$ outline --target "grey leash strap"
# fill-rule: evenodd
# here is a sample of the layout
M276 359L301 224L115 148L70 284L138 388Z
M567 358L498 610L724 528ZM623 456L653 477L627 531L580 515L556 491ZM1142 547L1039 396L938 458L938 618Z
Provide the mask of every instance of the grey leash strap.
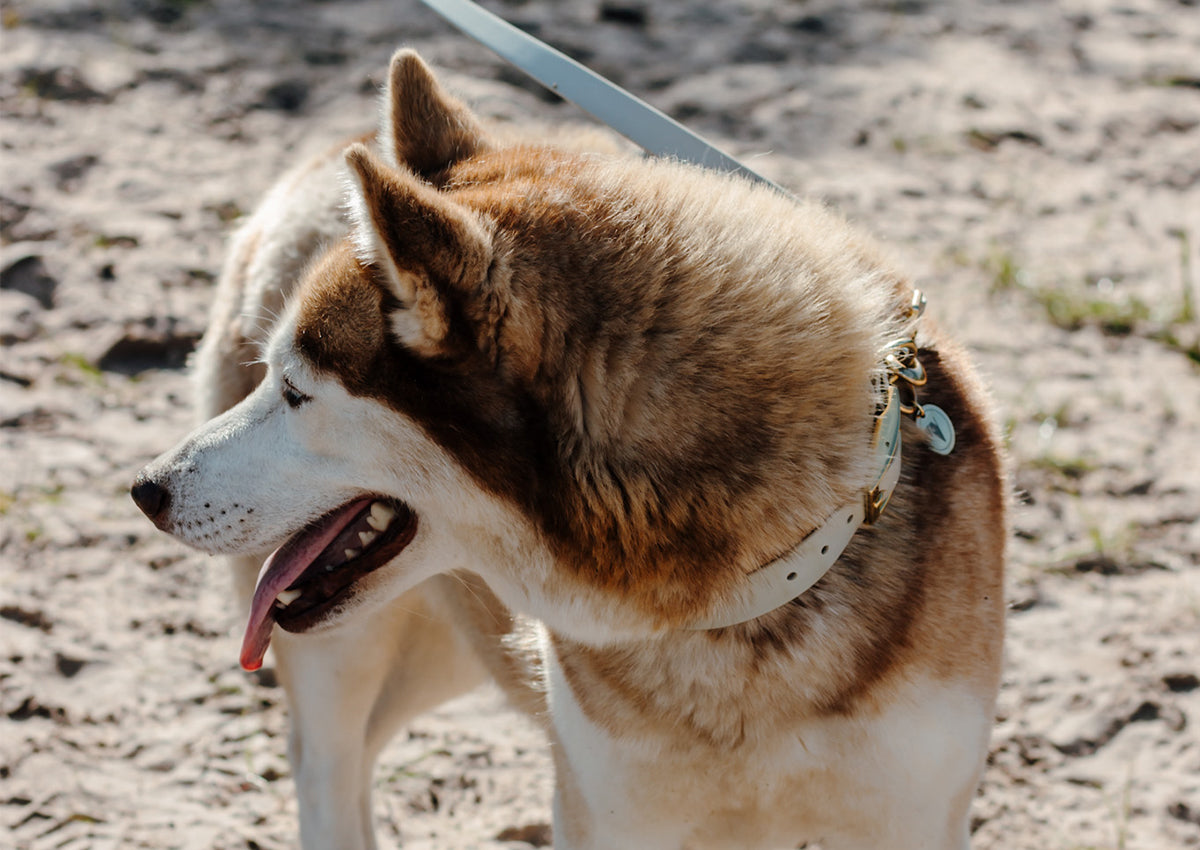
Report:
M549 89L570 101L655 156L675 158L713 170L738 174L787 194L785 190L721 151L663 113L567 56L468 0L420 0L467 35L489 48Z

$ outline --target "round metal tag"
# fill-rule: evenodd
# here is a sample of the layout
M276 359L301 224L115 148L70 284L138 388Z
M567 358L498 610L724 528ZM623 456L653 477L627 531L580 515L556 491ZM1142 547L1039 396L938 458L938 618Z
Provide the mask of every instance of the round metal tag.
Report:
M956 440L954 427L948 415L938 406L931 404L922 405L923 415L916 418L915 423L920 430L925 433L929 440L929 447L935 452L942 455L949 455L954 449Z

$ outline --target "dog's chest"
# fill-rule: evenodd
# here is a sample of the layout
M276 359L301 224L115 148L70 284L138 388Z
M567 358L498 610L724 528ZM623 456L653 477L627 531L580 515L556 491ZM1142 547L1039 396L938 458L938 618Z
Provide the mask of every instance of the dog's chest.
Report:
M729 745L708 741L695 716L681 708L673 725L649 734L595 717L604 695L577 693L552 649L546 656L550 711L555 735L589 811L602 814L607 829L628 830L629 847L739 848L789 846L830 836L842 824L855 822L864 805L900 820L913 816L905 801L917 787L929 794L944 786L948 795L976 765L970 754L988 731L987 716L973 696L934 681L911 682L894 691L894 699L869 716L796 719L759 740ZM729 711L751 725L755 706L730 694ZM621 836L611 835L616 847Z

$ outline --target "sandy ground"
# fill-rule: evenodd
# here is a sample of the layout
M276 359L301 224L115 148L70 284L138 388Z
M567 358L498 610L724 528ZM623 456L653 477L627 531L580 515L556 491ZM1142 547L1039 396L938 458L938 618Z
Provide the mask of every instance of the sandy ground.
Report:
M1008 664L989 767L974 814L974 847L986 850L1162 850L1200 846L1200 291L1200 11L1194 0L684 2L680 0L530 1L489 5L645 97L793 189L821 196L885 239L930 296L931 310L961 330L993 385L1016 466ZM487 114L503 120L579 118L409 0L330 2L199 0L3 0L0 91L0 844L26 848L281 848L294 846L296 807L283 749L286 720L280 689L236 669L238 627L220 562L185 550L140 519L125 492L135 470L191 427L184 362L201 330L228 231L293 159L374 122L374 91L394 47L414 44ZM377 776L382 845L416 848L517 848L546 844L551 780L545 747L530 725L484 691L421 719L386 751Z

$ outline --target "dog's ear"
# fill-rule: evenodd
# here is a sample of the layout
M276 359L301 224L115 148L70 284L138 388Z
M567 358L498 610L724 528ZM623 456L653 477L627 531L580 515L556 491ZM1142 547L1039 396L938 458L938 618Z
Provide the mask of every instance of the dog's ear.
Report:
M493 254L491 236L471 211L459 206L403 168L393 169L380 162L361 144L350 146L345 155L351 180L348 203L354 224L353 236L359 261L379 269L400 306L391 318L392 330L400 341L420 354L433 355L441 351L449 328L448 304L455 294L476 290L486 278Z
M467 107L444 91L432 72L414 50L402 49L395 54L391 62L383 106L380 146L390 164L408 168L423 176L429 176L460 160L471 156L487 146L486 135L476 118Z

